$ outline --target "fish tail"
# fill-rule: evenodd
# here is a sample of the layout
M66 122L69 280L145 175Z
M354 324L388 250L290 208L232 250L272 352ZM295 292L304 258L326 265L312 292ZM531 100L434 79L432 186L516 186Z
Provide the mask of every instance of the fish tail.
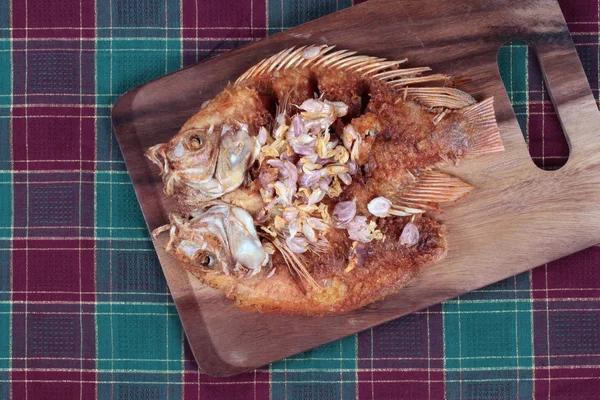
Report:
M505 150L503 146L495 116L493 104L493 96L483 101L464 108L456 112L464 116L471 125L472 132L471 141L467 151L469 157L476 157Z

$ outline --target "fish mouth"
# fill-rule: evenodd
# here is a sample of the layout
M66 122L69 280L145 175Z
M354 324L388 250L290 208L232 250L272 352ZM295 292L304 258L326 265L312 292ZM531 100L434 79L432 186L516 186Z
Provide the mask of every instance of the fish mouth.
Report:
M213 178L214 173L216 166L216 161L214 166L211 169L192 167L180 170L175 169L171 169L164 173L163 178L165 186L165 193L170 196L174 193L176 184L186 185L192 188L198 189L206 200L210 200L219 197L224 192L218 181ZM206 166L199 163L199 165Z
M208 182L213 178L216 167L216 161L212 167L207 169L205 164L199 163L198 162L198 166L194 166L177 171L181 178L191 182L199 184L203 184Z
M179 165L179 160L175 161L168 160L171 162L173 172L176 172L182 180L195 183L205 183L214 177L217 163L217 155L215 155L210 162L203 161L201 160L196 163L183 167Z
M167 143L161 143L151 147L144 153L147 158L152 162L157 165L160 169L161 174L165 174L168 170L168 161L166 151Z

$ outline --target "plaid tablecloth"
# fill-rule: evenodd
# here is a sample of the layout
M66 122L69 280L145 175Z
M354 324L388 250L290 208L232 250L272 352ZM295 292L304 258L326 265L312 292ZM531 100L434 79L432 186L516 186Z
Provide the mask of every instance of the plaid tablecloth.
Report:
M147 232L111 128L110 111L115 100L128 89L211 56L353 4L348 0L172 0L0 0L0 399L161 399L326 399L349 398L374 399L576 399L600 399L600 250L599 246L472 293L306 353L230 379L216 379L202 374L194 363ZM545 169L563 165L569 152L534 58L524 45L512 44L500 52L501 69L535 162ZM599 3L588 0L560 1L594 92L599 94Z

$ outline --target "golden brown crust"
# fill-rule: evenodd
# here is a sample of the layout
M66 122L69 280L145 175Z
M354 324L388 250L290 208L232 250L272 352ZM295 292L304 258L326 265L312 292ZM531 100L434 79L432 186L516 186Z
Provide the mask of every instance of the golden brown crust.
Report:
M279 252L273 256L273 264L277 269L273 276L267 279L268 270L250 278L199 271L187 264L185 268L206 284L222 291L240 308L259 312L292 315L321 315L351 311L381 299L405 286L416 276L423 265L441 258L446 254L445 227L432 217L422 217L417 222L421 235L419 244L410 248L400 244L399 237L409 218L388 218L379 220L379 227L386 236L385 240L364 244L365 259L351 271L345 272L349 264L349 254L352 244L344 230L331 229L327 236L332 248L327 253L303 255L303 260L314 278L324 288L320 292L300 284L293 278ZM322 72L314 75L307 70L297 70L265 75L250 84L267 94L269 87L280 101L286 99L291 104L299 104L314 93L313 79L317 78L318 86L323 98L332 101L342 101L350 106L349 114L357 116L351 122L364 141L356 163L364 168L358 172L350 186L346 187L341 200L352 199L356 201L359 215L368 215L366 205L373 197L391 194L408 179L404 172L436 157L436 148L430 148L430 157L426 160L415 146L420 142L429 139L430 132L435 130L433 123L434 115L411 101L399 101L384 84L372 82L368 105L363 97L368 90L367 82L357 75ZM233 88L223 95L223 100L216 98L211 105L220 108L243 105L245 111L259 109L258 93L245 86L239 93ZM260 112L249 119L258 123L264 115ZM367 111L360 116L361 109L365 106ZM235 97L245 100L234 103ZM242 190L253 192L251 187Z
M346 312L359 308L390 295L408 284L418 273L423 265L438 260L446 254L445 226L430 217L422 217L415 222L422 234L419 243L412 247L403 246L398 239L408 218L390 218L380 221L379 227L386 236L386 240L373 242L364 245L364 261L350 271L346 272L351 244L344 231L332 229L328 236L333 251L304 258L313 276L325 289L320 291L308 289L305 295L290 274L281 257L277 253L272 261L277 269L273 276L266 278L270 270L265 270L256 276L248 278L243 277L227 276L221 273L205 273L180 260L189 272L206 284L225 292L240 308L267 313L275 313L289 315L321 315Z
M359 116L363 108L363 103L368 102L368 88L366 84L362 79L355 75L348 79L349 74L340 74L339 71L331 70L322 70L315 73L320 93L327 99L344 102L349 108L347 116L352 117Z
M227 88L184 125L184 129L204 124L216 116L222 121L243 121L249 124L253 135L262 126L270 125L276 108L286 102L288 115L295 114L297 105L317 94L329 101L340 101L349 106L348 114L331 127L340 138L345 124L351 123L362 140L356 161L358 169L338 200L324 199L331 210L337 201L355 200L358 215L368 215L367 204L375 197L384 196L393 200L400 190L425 173L425 169L446 160L455 160L464 156L472 142L475 133L472 121L458 110L475 102L471 97L455 89L441 88L437 91L409 92L404 83L427 82L427 78L418 76L428 68L416 68L403 72L397 68L400 62L390 62L372 57L350 57L350 53L319 58L333 48L324 46L313 46L311 51L320 48L318 57L301 59L298 51L287 50L256 66ZM321 315L351 311L381 299L407 285L426 264L443 258L447 250L444 225L431 216L421 215L414 219L421 235L417 245L410 247L401 244L400 237L403 228L409 221L409 217L391 217L378 220L378 227L386 239L357 245L350 240L345 230L331 228L326 235L331 247L321 254L305 253L300 257L322 290L298 282L291 274L281 254L277 252L271 257L275 272L269 278L270 268L265 268L257 276L249 277L202 271L180 259L185 268L204 283L222 291L240 308L253 311L293 315ZM255 180L224 200L236 202L255 216L263 205ZM251 170L251 179L259 179L259 173L268 173L268 167ZM354 63L352 68L338 68L341 62ZM433 76L428 82L444 80L444 76Z
M209 102L197 113L185 122L180 131L182 132L193 128L210 126L213 123L217 128L224 124L228 124L232 125L238 122L244 122L254 129L252 133L256 134L258 127L266 125L269 123L271 116L261 97L256 89L243 86L234 86L230 85ZM220 130L215 130L214 134L220 134Z

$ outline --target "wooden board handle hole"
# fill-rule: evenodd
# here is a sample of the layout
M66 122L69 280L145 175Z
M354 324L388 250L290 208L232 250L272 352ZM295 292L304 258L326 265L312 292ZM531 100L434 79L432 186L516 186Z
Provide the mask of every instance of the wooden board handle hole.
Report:
M504 44L498 52L498 65L503 82L522 132L532 160L538 168L546 170L556 170L565 165L569 158L570 149L554 105L547 91L544 76L540 67L538 57L533 47L522 41L512 41Z

